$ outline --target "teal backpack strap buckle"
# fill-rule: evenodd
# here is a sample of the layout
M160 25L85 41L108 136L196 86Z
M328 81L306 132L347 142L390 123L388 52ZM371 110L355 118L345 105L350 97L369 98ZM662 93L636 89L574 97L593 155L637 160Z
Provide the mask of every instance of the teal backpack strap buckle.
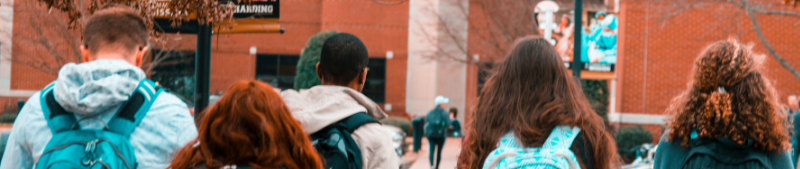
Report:
M63 108L56 102L53 90L54 90L55 82L42 89L40 93L40 102L43 114L47 122L48 126L53 134L71 130L78 129L77 121L74 115L68 112Z
M129 99L111 120L108 125L108 130L124 136L129 136L138 125L150 109L156 99L163 90L150 80L144 79L139 84Z

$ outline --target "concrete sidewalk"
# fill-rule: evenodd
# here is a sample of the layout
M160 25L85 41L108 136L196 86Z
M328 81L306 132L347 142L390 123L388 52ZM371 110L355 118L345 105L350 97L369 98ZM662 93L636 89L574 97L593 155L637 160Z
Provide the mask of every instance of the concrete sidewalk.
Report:
M461 151L461 147L462 139L460 138L448 138L445 143L445 145L442 154L442 158L441 163L439 166L440 169L452 169L456 167L459 155ZM429 154L429 145L426 139L423 138L422 143L422 148L419 152L418 158L411 167L411 169L430 169Z

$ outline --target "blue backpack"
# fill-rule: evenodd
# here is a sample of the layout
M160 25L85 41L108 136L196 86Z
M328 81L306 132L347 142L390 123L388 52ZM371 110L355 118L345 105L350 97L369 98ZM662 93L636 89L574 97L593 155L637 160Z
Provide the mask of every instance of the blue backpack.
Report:
M444 110L438 107L429 112L426 116L425 120L425 124L424 128L425 136L430 137L438 138L442 138L446 136L445 129L447 127L447 123L446 118L449 118Z
M561 126L557 126L553 130L545 142L542 147L523 147L519 140L515 136L513 131L509 132L502 137L496 149L491 152L484 163L484 169L580 169L580 165L574 153L569 149L572 143L579 133L581 129L577 127Z
M65 169L136 169L137 165L134 150L128 139L130 135L147 113L157 97L163 90L155 85L152 81L146 79L141 81L130 98L102 130L81 129L74 115L66 111L56 102L53 92L54 83L42 90L40 97L43 112L53 136L46 146L42 155L36 164L36 169L48 169L52 168Z

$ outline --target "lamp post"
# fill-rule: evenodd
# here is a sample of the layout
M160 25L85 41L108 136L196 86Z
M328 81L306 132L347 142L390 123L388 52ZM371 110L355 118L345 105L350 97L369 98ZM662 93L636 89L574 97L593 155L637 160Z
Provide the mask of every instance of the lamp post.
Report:
M572 68L572 73L575 78L577 82L580 82L581 72L581 65L582 67L581 59L582 49L581 51L582 35L583 30L582 25L582 16L583 12L582 5L582 0L575 0L574 19L573 48L573 61L571 66Z

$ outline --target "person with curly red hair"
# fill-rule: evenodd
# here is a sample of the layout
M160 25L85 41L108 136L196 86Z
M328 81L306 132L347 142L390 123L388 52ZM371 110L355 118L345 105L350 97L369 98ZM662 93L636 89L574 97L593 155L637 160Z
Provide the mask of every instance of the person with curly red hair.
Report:
M763 55L752 54L751 46L743 45L734 39L714 43L705 49L696 60L689 88L673 101L667 112L675 115L656 150L654 168L663 169L682 168L686 169L699 168L794 168L787 152L789 148L789 138L786 131L785 116L779 112L778 100L774 89L769 81L760 70Z
M322 169L323 165L318 155L300 124L295 120L279 95L273 88L259 81L240 81L231 86L228 90L205 114L199 126L199 137L179 151L169 168L176 169L199 168L246 168L283 169Z

